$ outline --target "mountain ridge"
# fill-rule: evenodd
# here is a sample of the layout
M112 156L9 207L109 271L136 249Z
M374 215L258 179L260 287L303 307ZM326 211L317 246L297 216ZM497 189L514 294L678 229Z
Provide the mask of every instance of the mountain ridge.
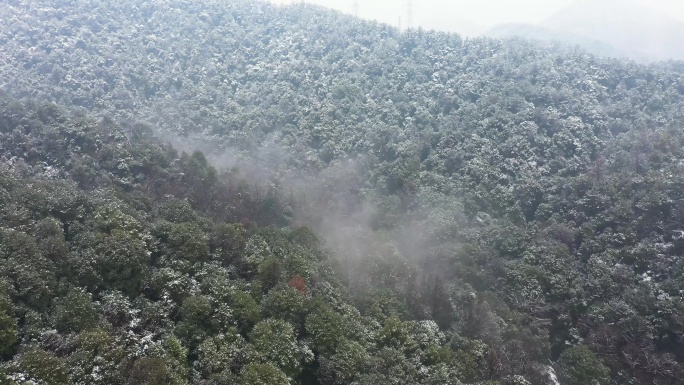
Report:
M536 24L494 26L486 35L496 37L518 36L548 41L557 40L569 45L579 45L596 54L609 57L619 57L630 58L644 63L667 60L684 60L684 45L678 37L684 35L684 22L649 8L635 1L623 1L606 0L602 1L578 1L561 10Z

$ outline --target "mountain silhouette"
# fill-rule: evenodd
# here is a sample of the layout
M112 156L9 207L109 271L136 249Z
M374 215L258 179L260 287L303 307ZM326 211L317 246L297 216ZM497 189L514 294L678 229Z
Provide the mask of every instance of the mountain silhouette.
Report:
M681 38L684 34L684 23L670 16L651 9L633 0L581 0L570 5L537 24L505 24L495 27L486 33L487 36L503 38L516 36L547 41L558 41L572 45L578 45L599 56L631 58L639 62L649 62L673 59L684 60L684 42Z

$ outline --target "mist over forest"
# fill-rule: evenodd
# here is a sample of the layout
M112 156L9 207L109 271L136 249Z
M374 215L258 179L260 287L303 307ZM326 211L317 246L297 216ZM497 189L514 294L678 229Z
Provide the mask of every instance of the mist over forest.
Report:
M673 60L644 63L609 53L619 48L597 33L569 44L558 42L572 33L558 20L552 43L520 38L469 37L419 28L402 29L309 4L282 6L255 0L120 0L7 0L0 2L0 271L0 384L398 385L491 385L680 384L684 368L684 62Z

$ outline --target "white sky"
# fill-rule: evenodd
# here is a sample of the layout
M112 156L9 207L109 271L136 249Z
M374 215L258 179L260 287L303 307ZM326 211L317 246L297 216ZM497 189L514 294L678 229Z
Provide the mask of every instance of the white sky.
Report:
M413 0L414 16L414 25L421 25L427 28L446 29L470 35L485 31L498 24L516 22L537 23L576 0ZM397 25L400 17L405 26L407 18L407 6L408 0L359 0L359 14L363 17ZM684 21L684 0L636 0L652 8ZM353 12L353 0L304 0L307 2L322 5L349 13ZM285 4L302 1L300 0L270 0L279 4Z

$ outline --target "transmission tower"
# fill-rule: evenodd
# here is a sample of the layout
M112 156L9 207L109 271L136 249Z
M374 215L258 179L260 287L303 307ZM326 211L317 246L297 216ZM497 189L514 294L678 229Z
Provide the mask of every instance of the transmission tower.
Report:
M409 29L413 28L413 4L412 0L407 0L406 6L407 8L407 20L406 25L407 29Z
M355 17L359 17L359 0L354 0L353 3L353 13Z

